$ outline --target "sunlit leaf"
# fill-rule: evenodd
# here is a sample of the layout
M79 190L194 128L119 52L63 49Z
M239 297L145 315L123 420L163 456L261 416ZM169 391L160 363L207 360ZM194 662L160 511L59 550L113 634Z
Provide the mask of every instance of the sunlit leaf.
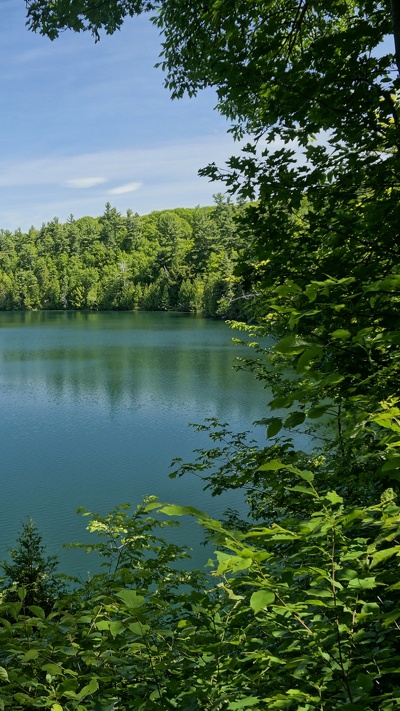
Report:
M250 601L250 605L253 610L256 614L265 608L271 605L275 600L275 594L270 590L258 590L251 595Z

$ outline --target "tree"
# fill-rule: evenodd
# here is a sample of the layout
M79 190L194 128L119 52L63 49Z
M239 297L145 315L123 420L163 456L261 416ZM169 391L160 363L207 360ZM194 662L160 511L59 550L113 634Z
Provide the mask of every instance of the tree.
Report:
M29 519L22 527L21 533L17 539L15 547L8 550L11 561L3 561L1 565L7 577L1 583L2 591L2 599L6 601L18 601L23 599L23 608L25 612L32 605L38 605L48 612L60 596L65 593L65 587L55 572L58 565L58 560L56 556L46 555L42 537L33 521Z

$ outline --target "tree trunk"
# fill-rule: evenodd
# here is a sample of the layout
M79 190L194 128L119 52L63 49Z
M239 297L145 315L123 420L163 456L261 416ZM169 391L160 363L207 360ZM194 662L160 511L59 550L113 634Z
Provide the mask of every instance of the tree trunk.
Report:
M391 0L391 7L393 30L395 49L395 59L398 71L400 77L400 0Z

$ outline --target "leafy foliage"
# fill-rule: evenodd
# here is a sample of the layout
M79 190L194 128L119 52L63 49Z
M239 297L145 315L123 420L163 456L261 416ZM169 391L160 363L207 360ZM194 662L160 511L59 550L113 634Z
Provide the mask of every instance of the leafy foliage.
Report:
M106 569L68 595L58 599L49 613L36 604L24 610L21 603L2 603L0 625L0 707L18 710L34 707L63 711L126 708L232 710L250 707L280 709L396 709L400 699L398 680L399 558L400 510L390 489L378 504L367 507L347 507L334 491L320 495L309 473L297 468L298 491L304 500L313 500L310 515L252 528L245 532L232 531L193 508L161 504L154 497L130 514L129 507L121 507L105 517L90 513L88 529L100 541L84 548L99 553ZM170 523L159 516L194 515L219 545L211 579L197 571L185 571L175 563L187 554L155 533Z

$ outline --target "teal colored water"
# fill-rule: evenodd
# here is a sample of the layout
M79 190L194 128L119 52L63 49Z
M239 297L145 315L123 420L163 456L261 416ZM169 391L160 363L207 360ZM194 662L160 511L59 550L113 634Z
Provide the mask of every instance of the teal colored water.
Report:
M30 515L43 533L49 552L59 553L64 572L83 574L92 568L92 562L83 553L62 550L62 543L84 539L85 520L75 514L79 505L103 514L122 502L139 503L143 496L154 494L164 501L197 506L218 518L229 505L244 510L241 492L233 492L222 498L213 498L203 491L199 479L188 476L175 481L168 478L171 460L178 456L190 461L193 449L208 445L209 439L187 427L190 422L200 423L208 416L229 422L237 431L251 428L253 422L266 414L267 395L250 374L232 370L233 361L241 352L231 342L232 332L224 323L181 314L149 313L4 312L0 316L0 410L1 472L0 560L4 557L7 546L13 544L22 522ZM192 545L199 565L208 559L209 552L199 545L203 535L190 519L175 536L177 542Z

